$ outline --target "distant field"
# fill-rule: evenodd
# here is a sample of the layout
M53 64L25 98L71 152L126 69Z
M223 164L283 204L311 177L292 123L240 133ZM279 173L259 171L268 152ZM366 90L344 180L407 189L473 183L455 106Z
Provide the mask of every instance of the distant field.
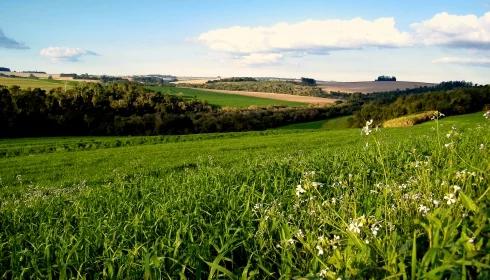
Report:
M18 78L0 77L0 85L10 86L17 85L23 88L41 88L47 90L51 89L65 86L65 81L52 80L44 79L19 78ZM70 81L66 82L67 88L71 88L76 82Z
M421 87L426 86L433 86L434 84L430 83L416 82L398 81L394 82L388 81L377 82L371 81L362 81L360 82L318 82L318 86L323 90L328 92L332 91L337 92L354 93L358 92L362 93L383 92L408 89Z
M287 94L276 93L266 92L242 91L223 90L217 89L200 89L203 91L208 91L226 94L227 95L241 96L245 96L257 98L265 98L283 101L292 102L296 102L312 104L322 104L320 105L329 104L333 104L337 99L319 97L313 96L307 96Z
M151 86L150 89L163 93L168 94L181 96L186 99L192 99L194 98L207 101L210 104L218 105L224 107L232 107L245 108L251 106L267 106L272 105L295 106L304 106L305 103L271 99L239 95L233 95L229 94L197 89L184 88L164 86Z

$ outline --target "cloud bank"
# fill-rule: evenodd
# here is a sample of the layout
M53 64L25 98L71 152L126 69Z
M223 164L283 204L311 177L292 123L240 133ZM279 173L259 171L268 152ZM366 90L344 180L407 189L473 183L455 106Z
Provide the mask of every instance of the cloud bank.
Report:
M359 18L348 20L331 19L321 20L309 20L293 23L279 23L269 26L250 27L242 26L236 26L212 30L199 35L197 40L212 50L229 54L239 58L240 63L250 65L275 63L287 56L293 56L313 54L327 54L334 51L370 48L394 48L418 46L438 46L456 48L490 49L490 12L480 17L473 15L453 15L446 13L440 13L427 20L410 24L410 31L404 32L396 27L396 22L394 18L381 18L370 20Z
M84 56L93 56L98 54L92 51L80 48L55 47L49 47L41 50L40 55L47 57L54 61L66 61L75 62L80 60Z
M486 57L443 57L432 61L434 62L432 63L443 64L450 64L467 65L485 67L490 67L490 58Z
M29 47L24 44L14 40L6 36L0 28L0 48L15 49L29 49Z
M349 20L311 20L295 23L280 23L267 27L242 27L238 26L208 31L198 36L198 41L204 44L213 50L229 53L243 57L243 63L251 62L255 64L261 60L267 63L274 62L283 57L282 53L309 54L327 53L334 50L357 49L368 47L398 47L410 44L410 35L400 31L395 27L395 20L391 18L381 18L371 21L360 18Z
M428 20L418 23L411 24L411 26L415 33L414 36L417 41L426 45L438 45L456 48L465 48L490 49L490 12L489 12L480 17L473 15L453 15L446 13L440 13Z

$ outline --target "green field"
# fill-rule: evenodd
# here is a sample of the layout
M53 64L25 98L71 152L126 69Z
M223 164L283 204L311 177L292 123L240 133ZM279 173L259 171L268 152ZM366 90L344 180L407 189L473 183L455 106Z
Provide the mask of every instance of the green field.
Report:
M176 136L129 137L81 137L0 139L0 277L5 278L44 278L195 279L288 279L299 277L334 279L376 279L388 277L395 279L488 279L490 275L490 221L489 217L490 197L490 121L478 113L433 121L407 128L380 129L367 136L360 133L360 129L314 130L324 126L259 132Z
M158 92L180 96L186 99L193 99L204 100L211 104L218 105L222 107L231 107L246 108L250 106L268 106L272 105L295 106L304 106L304 103L276 100L270 99L228 94L205 91L197 89L184 88L165 86L150 86L149 88Z
M284 126L277 129L286 129L288 130L293 129L331 129L329 130L336 129L344 129L352 127L351 122L352 116L342 116L344 117L340 117L331 119L315 121L312 122L298 123L293 124Z
M17 85L23 88L41 88L47 90L51 89L65 86L65 81L57 80L40 79L24 78L16 78L4 77L0 77L0 85L9 86ZM67 88L73 87L76 82L71 81L67 81L66 84Z

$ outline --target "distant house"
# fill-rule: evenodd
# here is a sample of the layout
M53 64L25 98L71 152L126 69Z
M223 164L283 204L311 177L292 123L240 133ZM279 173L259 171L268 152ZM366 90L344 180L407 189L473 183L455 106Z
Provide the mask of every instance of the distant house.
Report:
M4 67L0 67L0 72L10 72L12 71L8 68Z
M395 81L397 80L395 76L391 76L381 75L383 76L379 76L375 81Z

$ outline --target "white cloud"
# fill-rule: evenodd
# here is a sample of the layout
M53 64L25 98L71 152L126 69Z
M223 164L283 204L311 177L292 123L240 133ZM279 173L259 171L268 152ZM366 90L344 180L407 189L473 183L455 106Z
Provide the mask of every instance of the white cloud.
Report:
M403 32L398 29L394 18L381 18L370 20L359 18L348 20L331 19L319 20L309 20L293 23L278 23L273 25L255 27L237 26L212 30L199 35L197 41L205 45L212 50L230 54L241 61L241 63L250 65L275 63L286 57L300 56L316 54L323 55L336 50L360 49L376 47L381 48L392 48L416 46L439 46L455 48L490 49L490 11L482 16L472 15L454 15L443 12L435 15L427 20L411 24L409 32ZM472 63L477 66L482 63Z
M444 57L437 59L433 60L433 63L440 64L451 64L468 65L473 66L490 67L490 58L486 57Z
M490 11L480 17L473 15L453 15L445 12L434 15L431 19L410 25L414 31L414 39L421 43L428 45L439 45L458 48L469 48L490 49Z
M0 28L0 46L1 48L14 49L27 49L30 47L28 47L24 44L17 41L6 36Z
M304 54L324 54L332 50L347 49L358 49L366 47L398 47L410 45L410 35L396 29L394 18L381 18L370 21L359 18L350 20L329 19L325 20L310 20L294 23L280 23L265 27L244 27L238 26L213 30L200 34L197 40L213 50L234 54L243 57L243 63L254 64L259 64L261 60L267 63L274 62L283 57L285 53Z
M97 55L95 52L87 50L80 48L55 47L49 47L41 50L40 53L43 56L50 58L54 61L70 61L74 62L79 60L81 57L86 56Z
M282 54L278 53L253 53L251 54L250 54L239 57L239 62L244 65L255 65L272 64L277 63L283 56Z

